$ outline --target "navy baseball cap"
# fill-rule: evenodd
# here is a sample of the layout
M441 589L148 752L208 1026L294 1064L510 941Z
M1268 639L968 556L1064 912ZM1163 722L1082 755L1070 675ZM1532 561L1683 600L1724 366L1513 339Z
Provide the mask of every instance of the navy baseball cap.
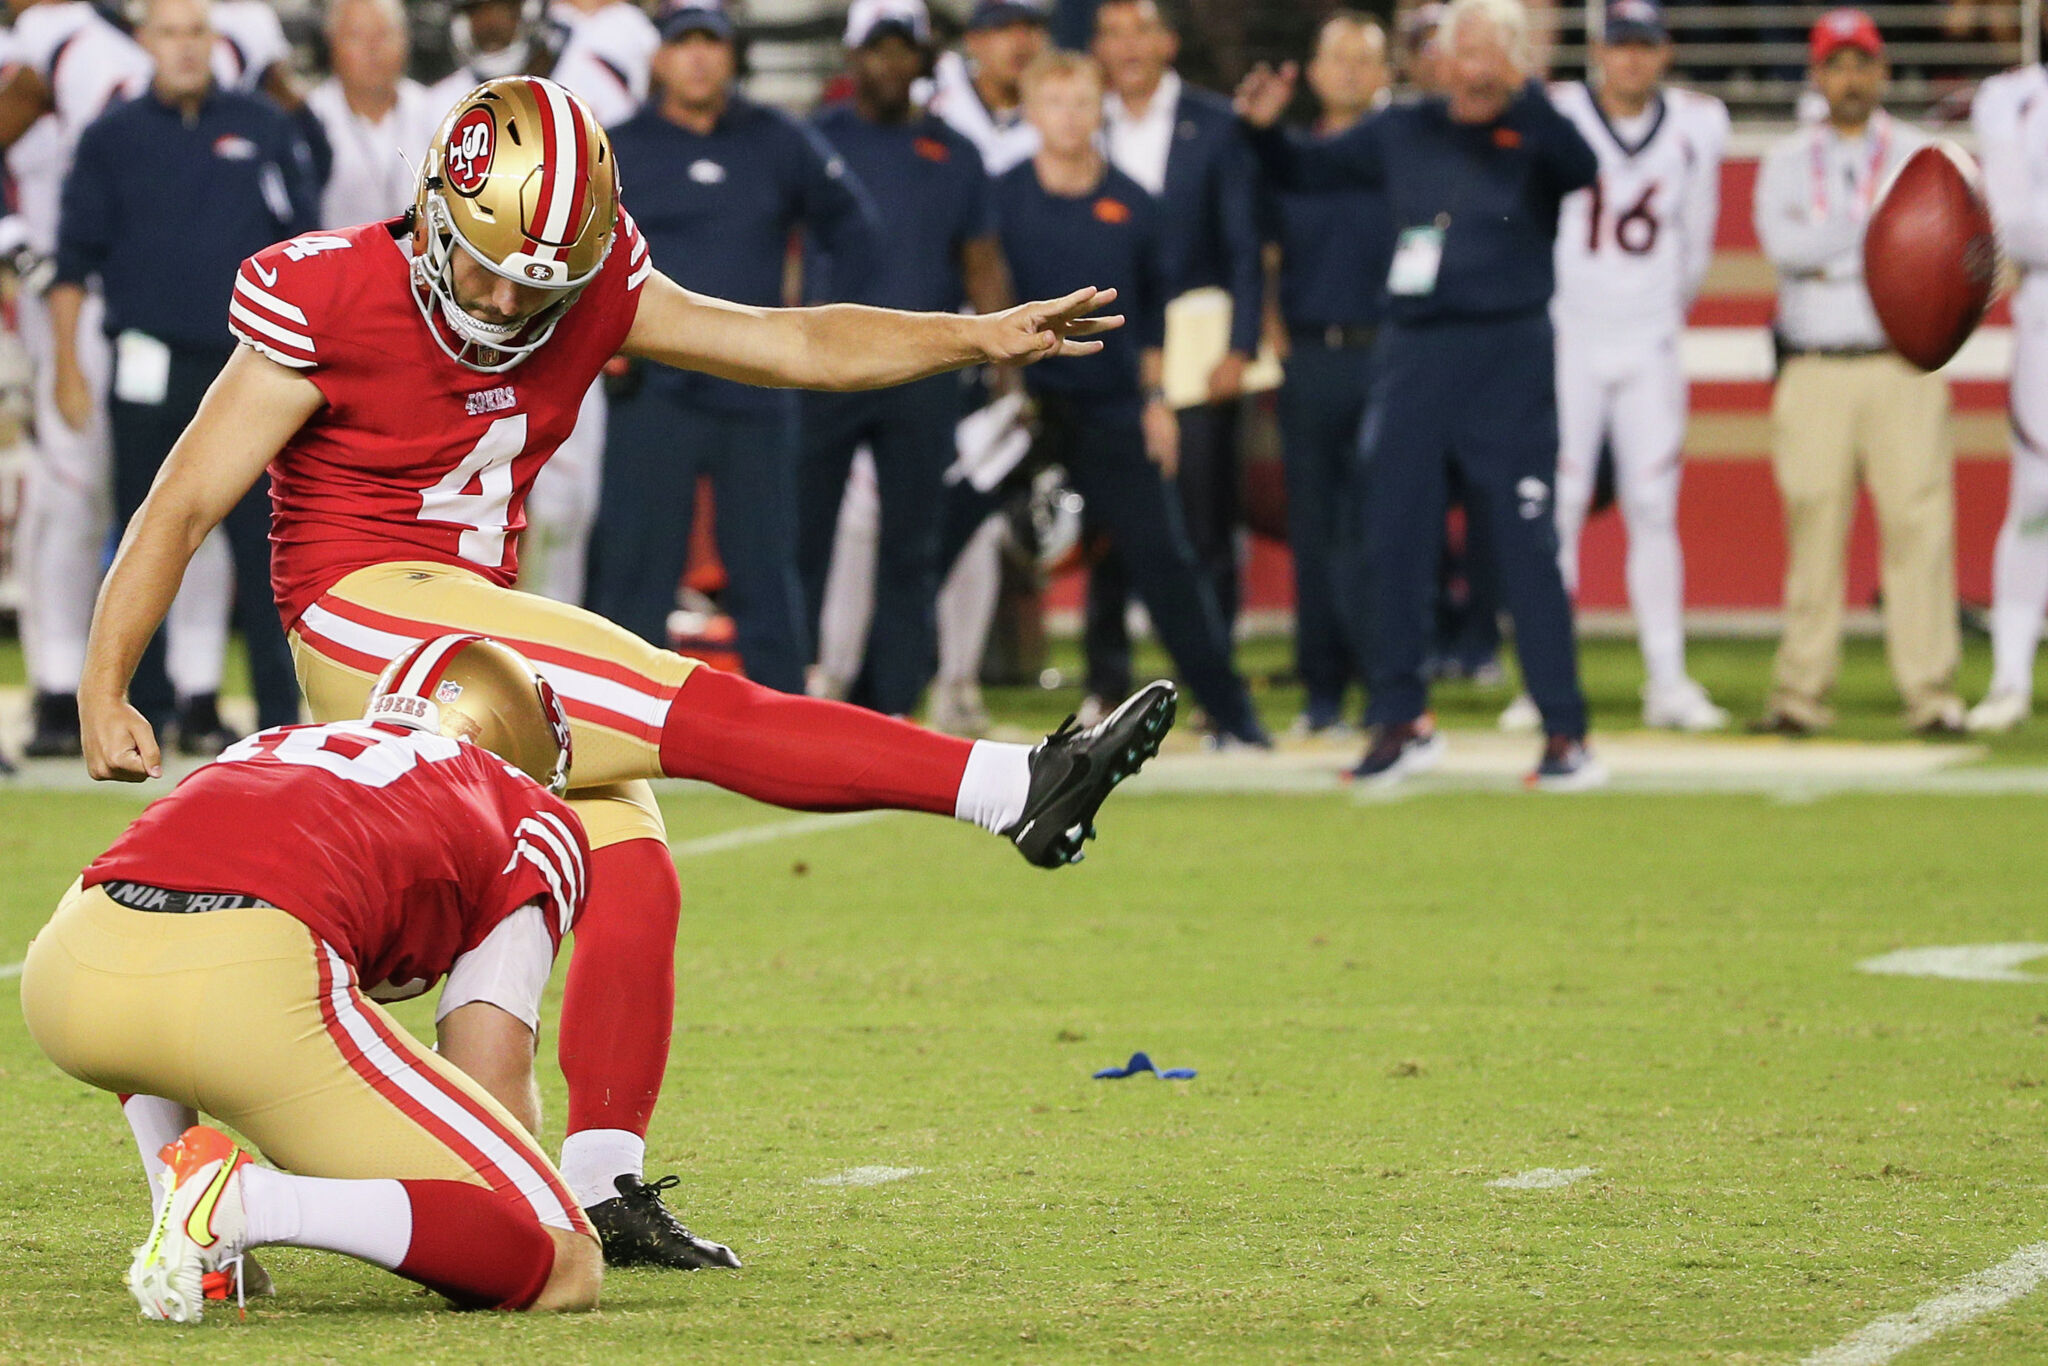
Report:
M676 42L693 33L702 33L728 43L734 40L735 30L732 20L715 0L677 0L666 8L657 21L657 27L662 43Z
M968 31L991 30L1018 24L1030 24L1043 27L1049 25L1049 17L1044 7L1029 0L978 0L965 24Z
M1613 0L1605 9L1603 28L1603 41L1612 44L1635 42L1660 45L1668 41L1668 30L1660 8L1651 0Z

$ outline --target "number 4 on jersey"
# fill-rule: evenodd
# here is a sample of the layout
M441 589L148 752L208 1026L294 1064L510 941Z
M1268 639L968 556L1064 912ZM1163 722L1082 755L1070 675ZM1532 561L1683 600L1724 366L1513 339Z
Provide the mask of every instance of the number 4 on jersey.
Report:
M527 414L517 413L493 421L478 442L441 480L421 492L420 520L457 524L466 528L459 537L458 552L462 558L487 569L502 566L514 481L511 463L523 452L527 439Z

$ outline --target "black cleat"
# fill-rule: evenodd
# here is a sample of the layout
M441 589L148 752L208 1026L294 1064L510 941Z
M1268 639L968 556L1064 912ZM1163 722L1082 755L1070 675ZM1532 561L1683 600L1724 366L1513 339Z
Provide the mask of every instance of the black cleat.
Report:
M672 1175L650 1183L622 1174L614 1183L620 1194L585 1210L600 1238L607 1267L653 1266L685 1270L720 1268L737 1269L743 1264L730 1247L693 1235L664 1204L661 1194L679 1184L680 1178Z
M1030 753L1030 784L1024 811L1018 822L1002 832L1033 865L1050 869L1081 861L1083 842L1095 837L1094 816L1113 788L1156 754L1176 715L1177 691L1171 682L1157 681L1143 687L1093 727L1077 729L1071 716Z
M24 756L34 758L82 757L82 736L76 695L38 692L33 701L33 728L31 736L23 747Z
M182 755L210 758L217 756L241 737L224 724L218 712L217 694L194 694L181 705L177 722L177 748Z

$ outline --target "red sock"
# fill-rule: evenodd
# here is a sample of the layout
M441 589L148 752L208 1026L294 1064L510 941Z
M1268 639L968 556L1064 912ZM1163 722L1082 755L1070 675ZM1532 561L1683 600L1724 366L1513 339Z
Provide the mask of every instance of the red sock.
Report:
M552 1273L556 1249L550 1235L525 1207L483 1187L452 1180L402 1180L412 1207L412 1234L406 1256L396 1270L399 1275L418 1282L465 1308L527 1309L538 1298Z
M674 952L680 909L680 887L673 859L663 841L637 838L601 848L592 853L589 902L577 927L567 977L558 1051L569 1094L568 1133L594 1128L623 1129L644 1136L659 1093L668 1055L675 999Z
M705 666L691 673L670 707L660 749L663 771L670 776L707 781L725 789L785 808L815 811L906 809L952 816L972 743L849 705L781 693Z

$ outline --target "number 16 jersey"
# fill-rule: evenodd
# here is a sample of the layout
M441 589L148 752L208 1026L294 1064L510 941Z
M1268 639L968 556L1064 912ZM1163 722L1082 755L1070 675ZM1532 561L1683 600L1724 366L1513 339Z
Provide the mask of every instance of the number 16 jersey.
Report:
M1600 170L1595 185L1567 196L1561 206L1555 254L1556 286L1552 312L1559 327L1632 339L1677 335L1710 263L1719 208L1719 175L1730 127L1726 106L1712 97L1669 87L1657 91L1637 126L1619 127L1608 119L1590 88L1576 81L1552 89L1553 104L1575 124L1597 154Z
M377 564L413 559L462 566L508 587L517 577L516 535L526 525L522 507L539 469L573 430L585 392L631 330L642 286L652 267L645 240L622 208L607 261L539 349L508 371L484 374L444 353L415 300L401 219L312 234L273 246L242 263L229 307L230 328L241 342L308 377L327 402L285 445L271 465L273 590L286 627L291 628L309 605L348 573Z

